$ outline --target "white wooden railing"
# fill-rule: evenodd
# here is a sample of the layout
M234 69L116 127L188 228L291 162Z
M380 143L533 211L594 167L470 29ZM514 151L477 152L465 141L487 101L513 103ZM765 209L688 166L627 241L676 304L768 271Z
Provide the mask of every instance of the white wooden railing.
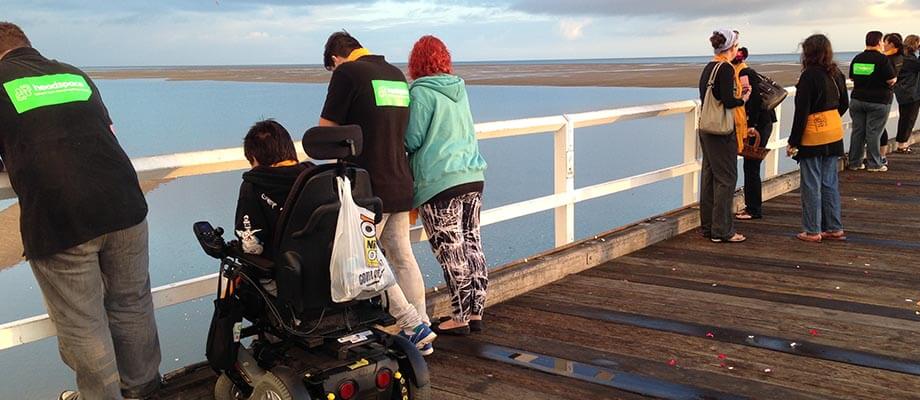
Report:
M601 111L476 124L477 138L484 140L525 135L552 133L554 137L554 194L527 200L483 211L480 224L489 225L549 210L555 210L555 244L557 248L575 241L574 210L577 203L682 176L682 204L686 206L697 202L701 164L697 128L700 104L697 99L659 104L621 108ZM624 178L575 189L574 183L575 171L574 136L576 128L604 125L630 120L651 118L681 114L685 116L683 135L683 158L680 164ZM245 169L249 167L241 148L223 149L139 158L132 160L141 180L167 179ZM48 316L44 314L0 325L0 350L55 336L55 329ZM216 273L155 288L153 294L155 308L160 308L185 302L213 294L217 277ZM765 160L765 179L778 176L781 151L771 151ZM787 139L778 137L782 131L781 122L777 122L766 146L774 150L785 148ZM16 198L6 174L0 174L0 200ZM422 227L414 227L411 235L413 241L426 240ZM776 109L778 121L781 121L782 105ZM788 88L791 97L795 92L795 88ZM306 155L300 152L301 160L307 160Z

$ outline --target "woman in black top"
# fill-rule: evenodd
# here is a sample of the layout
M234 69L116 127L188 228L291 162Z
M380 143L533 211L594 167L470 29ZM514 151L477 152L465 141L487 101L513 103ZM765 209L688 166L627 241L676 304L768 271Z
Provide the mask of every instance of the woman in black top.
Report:
M899 115L897 139L898 146L896 151L900 153L911 153L912 151L909 145L909 140L920 111L920 78L920 60L918 60L917 52L920 45L920 38L916 35L908 35L903 42L902 64L894 90L899 106Z
M888 58L895 72L895 76L898 76L903 64L903 49L902 36L898 33L890 33L883 36L884 49L884 53ZM883 163L887 165L887 159L886 157L889 151L888 145L889 135L885 127L880 139L880 153L882 157Z
M733 197L737 180L737 159L738 144L734 130L723 134L699 133L703 155L701 177L700 203L701 233L716 243L734 243L746 241L746 237L735 232L733 221ZM726 109L733 109L744 105L744 100L736 96L738 85L734 68L730 62L736 57L738 46L738 32L731 30L714 31L710 39L715 55L714 60L706 65L701 75L699 88L701 101L705 97L710 77L714 69L717 68L712 89L713 95Z
M848 109L849 103L845 79L833 59L831 44L826 36L818 34L809 37L802 44L802 73L796 86L795 109L792 129L788 141L787 154L794 157L800 164L801 198L803 210L803 231L796 236L799 240L819 243L823 240L846 240L841 220L840 199L838 187L838 159L844 155L842 116Z
M754 145L755 139L752 130L756 130L760 137L759 147L765 147L771 135L773 124L776 120L775 110L763 110L761 92L759 86L761 82L760 75L745 63L749 53L747 48L741 47L732 63L740 70L739 74L742 80L742 86L746 78L748 84L743 88L750 91L750 98L745 104L749 134L747 140L750 145ZM762 184L760 175L762 160L749 158L745 158L743 163L744 179L744 188L745 210L734 215L736 219L743 220L758 219L762 218Z

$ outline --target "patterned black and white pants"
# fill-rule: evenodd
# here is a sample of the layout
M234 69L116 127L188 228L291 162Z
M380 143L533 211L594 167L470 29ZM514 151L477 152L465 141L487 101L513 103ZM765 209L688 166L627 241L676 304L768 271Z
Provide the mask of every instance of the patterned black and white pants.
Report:
M425 203L420 209L424 227L429 237L429 242L436 258L442 267L451 298L453 310L452 318L457 322L464 323L468 322L471 316L482 316L485 304L488 281L487 267L481 243L480 226L480 212L482 201L482 192L472 192L448 200Z

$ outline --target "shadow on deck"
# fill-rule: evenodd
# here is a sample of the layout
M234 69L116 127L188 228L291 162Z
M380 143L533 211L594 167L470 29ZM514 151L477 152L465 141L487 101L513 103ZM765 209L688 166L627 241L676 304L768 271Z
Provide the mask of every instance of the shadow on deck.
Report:
M615 399L660 398L767 399L917 399L920 393L920 192L920 156L891 155L891 169L888 173L841 172L843 219L850 238L848 242L804 243L793 238L800 226L799 192L786 193L766 203L762 220L739 223L738 230L751 238L745 244L714 244L691 231L490 307L487 313L486 332L466 338L440 338L429 360L436 399ZM211 373L207 369L173 378L171 399L210 398Z

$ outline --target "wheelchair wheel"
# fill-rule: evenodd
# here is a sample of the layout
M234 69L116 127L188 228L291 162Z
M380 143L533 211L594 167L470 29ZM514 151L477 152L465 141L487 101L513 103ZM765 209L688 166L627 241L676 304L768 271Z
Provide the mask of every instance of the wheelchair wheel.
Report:
M229 378L225 374L221 374L216 382L214 390L214 400L245 400L246 398Z
M431 388L430 384L423 387L418 387L412 378L402 375L395 383L392 394L392 400L431 400Z
M280 378L268 371L259 381L256 385L250 398L252 400L294 400L289 389Z

